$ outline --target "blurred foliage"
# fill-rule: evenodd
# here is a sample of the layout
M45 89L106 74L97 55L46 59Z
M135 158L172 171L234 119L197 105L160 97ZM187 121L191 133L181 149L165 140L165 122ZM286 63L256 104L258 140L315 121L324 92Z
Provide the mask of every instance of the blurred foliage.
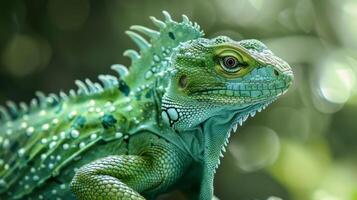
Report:
M140 24L151 27L148 16L161 16L161 10L168 10L177 20L183 13L200 24L208 37L227 35L237 40L249 38L255 38L263 41L278 55L288 61L293 68L296 79L294 85L286 95L263 112L247 122L232 139L224 160L216 175L215 194L222 199L266 199L271 196L295 200L357 200L357 68L357 0L198 0L194 1L186 0L175 1L161 0L100 0L2 0L0 4L0 102L4 103L8 98L17 101L29 101L37 89L45 92L66 91L73 87L75 79L94 78L101 73L110 73L109 66L115 63L128 64L129 60L121 55L124 50L136 47L123 33L131 24ZM177 200L181 195L175 195Z

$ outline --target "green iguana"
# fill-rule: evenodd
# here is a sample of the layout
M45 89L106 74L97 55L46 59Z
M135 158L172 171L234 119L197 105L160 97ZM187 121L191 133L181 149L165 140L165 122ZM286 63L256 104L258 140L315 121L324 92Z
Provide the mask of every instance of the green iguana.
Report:
M7 108L0 106L0 199L150 199L154 199L160 194L175 188L179 188L191 195L187 198L209 200L213 198L213 185L214 175L231 134L249 117L260 111L287 91L293 80L292 70L287 63L273 54L262 42L255 40L235 41L223 35L212 39L205 39L199 25L192 23L184 14L182 22L173 21L168 13L164 11L165 21L150 17L158 31L135 25L126 34L138 45L140 52L133 50L124 51L124 55L130 57L132 62L128 70L125 66L117 64L111 67L120 75L99 75L100 84L89 80L75 82L78 88L65 93L45 95L40 92L36 93L37 97L28 104L7 102Z

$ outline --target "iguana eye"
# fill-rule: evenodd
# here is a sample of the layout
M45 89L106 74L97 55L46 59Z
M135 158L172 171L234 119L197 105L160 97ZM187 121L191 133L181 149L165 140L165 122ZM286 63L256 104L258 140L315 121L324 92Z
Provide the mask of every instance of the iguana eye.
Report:
M222 56L220 63L224 70L228 72L237 72L241 67L240 68L238 59L232 56L224 56L223 58Z

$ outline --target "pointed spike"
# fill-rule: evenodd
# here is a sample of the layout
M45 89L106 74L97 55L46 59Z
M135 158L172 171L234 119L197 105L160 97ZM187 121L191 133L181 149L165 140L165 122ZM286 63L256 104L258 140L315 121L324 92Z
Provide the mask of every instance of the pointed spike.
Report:
M8 106L11 113L17 115L18 113L18 109L16 104L12 101L7 101L6 104Z
M250 111L250 116L253 117L254 117L256 113L257 112L253 111L251 113Z
M243 121L246 121L249 116L249 114L247 114L243 116Z
M22 114L23 113L27 113L29 110L28 105L24 102L20 102L19 105L21 109Z
M163 21L159 20L152 16L150 16L151 21L155 24L154 25L161 29L167 28L166 27L166 25Z
M159 32L152 29L150 29L146 27L138 25L134 25L129 28L132 30L134 30L144 34L151 38L157 38L161 35L160 34Z
M10 115L7 110L4 106L0 106L0 113L1 119L5 121L9 121L11 119Z
M222 148L223 153L224 152L226 152L226 149L224 145Z
M40 105L42 106L46 106L46 96L43 92L39 91L36 91L35 94L38 98L39 100Z
M185 15L182 15L183 23L187 24L191 23L190 22L189 18Z
M119 79L116 77L111 75L107 75L107 79L109 80L111 85L113 86L111 87L117 87L119 84Z
M39 108L38 107L38 100L35 98L33 98L30 103L30 106L32 110Z
M243 120L244 119L240 118L238 120L239 125L242 126L243 122Z
M101 84L97 83L94 83L94 87L95 87L97 92L103 92L104 90Z
M53 93L50 93L49 95L55 102L59 102L60 101L58 95Z
M68 99L68 95L64 92L62 91L61 90L59 94L60 96L63 100L67 100Z
M79 90L80 95L81 94L85 94L85 95L89 94L88 88L87 87L85 83L84 83L80 80L75 80L75 84L76 84Z
M115 64L111 66L111 69L117 72L118 73L120 78L122 78L126 76L127 76L127 75L129 72L127 68L123 65L119 64Z
M129 57L132 61L132 62L137 60L141 58L139 54L139 53L134 50L130 49L126 50L123 54L125 56Z
M136 33L131 31L126 31L125 33L137 44L141 51L145 50L151 47L151 44L146 41L143 37Z
M85 79L85 83L86 83L89 89L89 92L92 93L96 93L96 89L93 83L90 79L86 78L88 79Z
M98 78L103 84L105 89L111 88L111 85L110 80L107 79L106 75L99 75Z
M115 76L107 75L99 75L98 78L103 84L105 89L114 88L112 87L117 87L118 85L118 80Z
M173 21L170 14L166 11L165 10L163 11L162 12L164 16L166 21L168 22L172 22Z
M69 96L72 97L76 97L77 96L75 90L71 89L69 92Z
M233 132L236 132L237 130L238 124L234 124L233 128Z
M228 144L229 142L229 137L228 137L225 139L225 143Z

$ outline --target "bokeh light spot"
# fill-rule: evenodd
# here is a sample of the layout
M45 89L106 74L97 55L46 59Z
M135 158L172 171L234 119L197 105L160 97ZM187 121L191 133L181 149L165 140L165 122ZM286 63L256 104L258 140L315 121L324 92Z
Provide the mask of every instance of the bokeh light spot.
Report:
M320 91L323 98L330 102L338 104L342 104L346 102L349 98L354 90L356 79L353 69L345 62L341 62L337 60L328 60L322 64L320 73L321 73L318 85Z
M333 5L335 5L338 10L337 14L333 16L334 17L330 20L333 22L335 28L333 29L336 31L339 38L345 46L352 48L357 48L357 36L356 38L357 32L357 1L353 0L341 0L339 1L332 1Z
M238 138L232 141L232 144L229 145L229 149L232 154L236 160L238 167L247 172L254 171L261 169L273 163L277 158L279 153L280 147L279 137L277 135L273 130L266 127L251 127L244 131L240 133Z
M3 63L6 68L8 72L15 76L24 76L29 74L33 72L40 67L47 65L50 59L52 53L51 48L47 41L35 38L27 35L15 35L8 43L6 46L2 56Z

